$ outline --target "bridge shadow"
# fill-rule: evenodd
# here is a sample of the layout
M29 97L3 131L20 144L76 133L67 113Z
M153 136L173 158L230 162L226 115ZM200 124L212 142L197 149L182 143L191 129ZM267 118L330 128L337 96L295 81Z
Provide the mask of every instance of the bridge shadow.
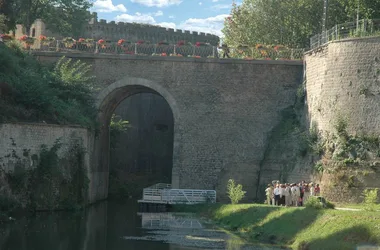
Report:
M343 230L328 236L319 238L310 242L301 242L298 248L300 250L307 250L311 249L315 250L338 249L346 249L369 250L376 250L380 249L380 247L376 245L376 241L373 237L368 229L362 226L356 226ZM356 243L361 242L360 245Z

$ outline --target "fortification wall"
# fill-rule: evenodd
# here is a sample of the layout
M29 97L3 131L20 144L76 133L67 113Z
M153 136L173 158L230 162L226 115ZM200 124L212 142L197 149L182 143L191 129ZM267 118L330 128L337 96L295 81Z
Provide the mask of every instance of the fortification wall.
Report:
M131 41L135 41L142 40L157 43L161 41L165 41L174 44L182 40L193 43L198 42L206 42L216 46L219 42L219 36L208 34L201 32L193 32L186 30L177 29L177 30L152 25L133 23L128 23L111 21L107 23L106 20L100 19L100 22L89 23L85 28L83 36L88 38L101 39L117 40L122 38Z
M306 76L307 100L310 122L314 122L321 131L333 131L335 122L341 116L347 119L348 125L347 132L354 134L360 133L375 134L380 134L380 53L380 38L363 38L359 39L345 40L331 43L317 51L313 51L305 55L306 65Z
M316 50L308 52L305 56L306 66L306 79L308 118L310 124L315 124L320 131L320 135L325 142L325 153L320 163L329 170L315 177L316 181L322 185L322 193L328 200L344 202L360 202L362 198L360 194L367 188L379 188L380 184L377 180L380 173L380 167L376 141L380 134L380 38L359 38L332 42ZM327 134L337 134L336 126L338 122L348 124L345 130L350 138L357 138L358 143L338 139L333 138ZM365 138L371 138L372 144L367 142ZM351 160L352 164L346 164Z
M50 149L55 143L58 138L62 144L57 153L60 158L65 158L68 152L69 147L74 143L78 143L83 147L86 152L84 159L84 166L88 171L90 181L89 192L89 201L94 202L94 197L96 197L97 178L97 174L91 172L90 165L91 154L93 146L93 134L86 129L78 126L67 126L46 124L28 123L14 123L10 124L0 124L0 168L7 173L12 172L22 172L23 170L37 167L40 158L41 146L46 145L47 149Z
M116 41L120 39L124 39L132 42L136 42L142 40L153 43L157 43L163 41L174 44L182 40L193 43L200 42L209 43L215 46L219 45L219 37L208 33L199 32L192 32L187 30L173 29L153 25L134 23L128 23L111 21L107 23L107 21L103 19L97 20L96 16L84 27L82 38L91 38L96 40L101 39ZM17 39L26 33L30 36L38 38L40 35L51 36L55 37L56 39L60 39L64 38L60 34L56 34L48 30L47 26L41 19L37 19L32 25L29 32L25 32L22 25L17 25L15 33Z

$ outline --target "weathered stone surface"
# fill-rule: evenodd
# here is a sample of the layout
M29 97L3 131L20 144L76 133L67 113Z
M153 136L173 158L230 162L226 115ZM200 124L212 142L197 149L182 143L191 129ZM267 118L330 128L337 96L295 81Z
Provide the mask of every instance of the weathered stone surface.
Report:
M380 38L363 38L361 39L355 39L339 41L331 43L317 51L313 51L305 55L306 64L307 98L309 116L310 122L315 122L320 130L325 131L333 131L335 123L339 116L347 118L348 124L348 132L353 134L358 133L371 133L380 134L380 119L379 115L380 105L380 87L379 83L380 77Z
M323 136L337 133L335 126L339 120L345 120L347 125L346 131L348 135L368 136L374 139L380 135L380 87L379 83L380 77L380 38L368 38L348 39L340 41L332 42L316 50L311 51L305 54L306 68L307 105L310 124L315 124ZM366 147L355 150L348 150L335 142L328 142L333 152L331 158L347 157L347 159L360 159L360 167L343 166L341 170L330 173L326 171L316 180L322 183L322 193L328 198L334 201L357 202L362 200L361 192L366 188L379 188L378 176L379 168L373 161L377 158Z
M301 62L281 61L257 61L202 59L189 58L124 56L120 55L65 54L68 57L81 60L92 65L93 73L96 77L96 81L103 90L99 93L98 102L100 109L99 119L104 126L96 142L95 155L99 157L92 165L92 172L108 172L108 122L114 110L121 101L132 94L144 92L152 92L163 96L171 107L174 118L174 140L172 182L173 186L183 188L216 189L220 198L225 197L226 182L230 178L235 178L246 188L248 199L253 199L256 194L259 166L264 154L269 132L280 120L280 111L294 103L297 88L302 79L302 66ZM36 55L40 61L51 63L60 58L63 54L37 52Z
M59 157L63 157L71 143L80 141L81 146L86 150L84 166L86 169L90 169L94 138L92 133L86 129L78 126L70 126L30 123L11 123L6 124L0 124L0 168L6 172L13 172L18 170L17 168L27 169L36 167L39 161L39 155L42 145L46 145L50 149L59 138L62 146L57 153ZM99 193L104 193L104 179L108 177L108 173L97 172L89 174L90 184L88 198L90 202L94 202L100 199L98 196Z

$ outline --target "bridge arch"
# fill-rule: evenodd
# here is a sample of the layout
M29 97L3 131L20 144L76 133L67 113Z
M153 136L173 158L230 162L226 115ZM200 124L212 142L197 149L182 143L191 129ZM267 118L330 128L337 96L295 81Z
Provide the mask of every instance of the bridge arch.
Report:
M179 177L178 173L179 165L180 143L179 130L180 112L176 100L168 90L159 84L153 81L141 78L129 77L124 77L105 88L97 95L96 104L98 111L98 120L100 127L94 141L93 162L91 171L92 179L96 179L92 183L92 188L91 200L105 199L108 195L109 173L110 149L110 145L109 126L112 115L121 102L130 96L140 93L151 93L156 94L164 98L168 104L173 115L174 125L173 157L172 180L172 184L175 188L179 186Z

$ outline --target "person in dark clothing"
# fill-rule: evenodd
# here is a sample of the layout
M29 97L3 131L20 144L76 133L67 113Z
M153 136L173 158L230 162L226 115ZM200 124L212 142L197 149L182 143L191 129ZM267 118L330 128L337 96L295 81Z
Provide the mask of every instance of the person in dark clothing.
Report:
M223 51L223 58L228 57L226 58L230 58L229 54L230 52L228 46L226 44L222 44L222 47L221 47Z

